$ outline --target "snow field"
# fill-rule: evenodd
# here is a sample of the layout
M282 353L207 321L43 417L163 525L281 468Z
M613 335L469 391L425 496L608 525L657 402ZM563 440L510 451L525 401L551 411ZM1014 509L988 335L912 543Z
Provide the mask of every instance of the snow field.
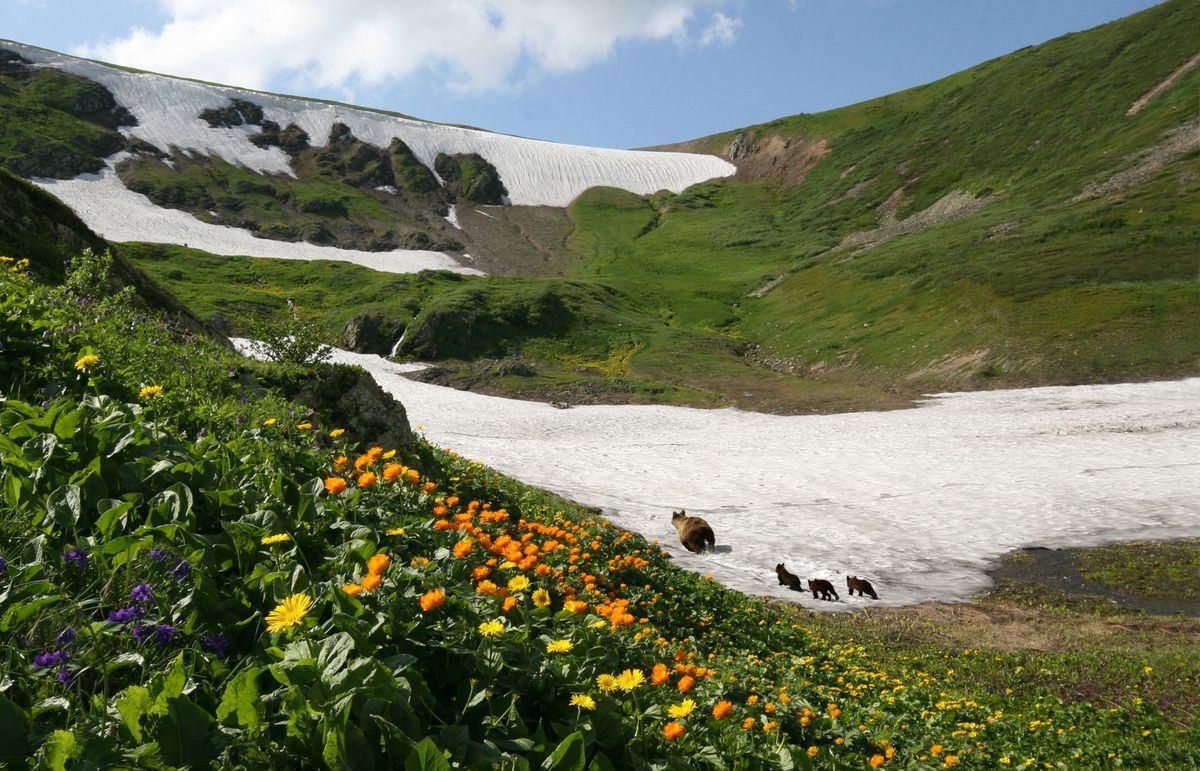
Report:
M967 598L990 586L985 571L1005 552L1027 546L1085 546L1132 539L1200 537L1200 379L1134 384L1062 387L936 395L918 408L900 411L788 417L728 410L715 411L659 406L585 406L562 410L544 404L497 398L416 382L401 375L420 365L397 365L379 357L337 351L335 360L361 366L406 406L410 419L432 441L518 478L602 509L615 523L657 540L682 566L749 593L802 601L808 607L825 610ZM717 534L718 552L695 556L683 550L669 521L672 508L707 518ZM816 602L778 585L773 569L779 561L803 578L832 579L844 603ZM881 600L847 597L845 574L871 579Z
M33 47L7 42L3 44L31 61L89 78L105 86L140 122L126 131L164 150L174 147L212 156L262 172L291 174L286 155L278 148L258 148L248 140L257 129L247 126L215 129L197 117L204 108L225 106L234 97L262 105L265 117L283 126L294 122L306 131L314 145L324 145L334 122L346 123L358 139L386 148L395 137L404 141L422 162L431 168L438 153L479 153L497 168L515 205L565 206L590 186L612 186L643 194L665 189L676 192L707 179L732 175L736 167L712 155L605 149L555 143L432 123L341 105L207 84L148 73L137 73Z

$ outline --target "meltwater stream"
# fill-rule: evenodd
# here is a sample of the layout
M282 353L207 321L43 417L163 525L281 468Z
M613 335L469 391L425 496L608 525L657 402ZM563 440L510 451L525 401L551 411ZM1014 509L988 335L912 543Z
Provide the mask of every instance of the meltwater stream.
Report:
M851 606L873 602L845 596L845 573L869 577L886 605L967 598L990 585L984 570L1003 553L1024 546L1083 546L1130 539L1161 539L1200 536L1200 379L1130 384L1060 387L936 395L917 408L897 411L787 417L731 410L704 410L659 406L582 406L564 410L538 403L498 398L413 381L399 374L408 367L374 356L337 352L336 361L362 366L406 406L410 419L430 440L527 482L601 508L614 522L658 541L681 565L749 593L805 600L777 584L773 566L780 561L802 577L829 577ZM705 517L714 528L721 552L696 556L683 551L668 520L674 507ZM807 599L805 606L834 609Z

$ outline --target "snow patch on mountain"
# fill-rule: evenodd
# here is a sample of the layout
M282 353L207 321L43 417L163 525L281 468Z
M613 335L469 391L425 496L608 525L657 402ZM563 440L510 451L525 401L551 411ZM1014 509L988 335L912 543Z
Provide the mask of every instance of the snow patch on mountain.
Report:
M265 118L284 126L294 122L307 132L313 145L324 145L334 122L346 123L358 139L386 148L395 137L404 140L421 162L432 169L437 154L478 153L498 169L514 205L565 206L590 186L613 186L644 195L665 189L676 192L708 179L733 175L736 167L712 155L607 149L561 144L427 122L343 105L207 84L154 74L134 72L4 40L2 45L41 65L56 68L102 83L138 119L138 125L125 131L164 150L172 147L219 158L261 172L291 174L287 156L277 147L259 148L248 140L255 130L249 127L213 128L198 117L202 109L226 107L232 98L246 99L262 106Z
M564 411L545 404L499 398L414 381L401 374L419 367L392 363L380 357L338 351L334 360L363 367L405 405L411 420L434 442L525 481L601 508L616 523L659 541L680 565L748 593L797 600L821 610L968 598L990 586L986 571L1002 554L1026 546L1060 547L1200 536L1200 508L1195 481L1200 465L1200 378L1176 381L940 394L916 409L812 416L779 416L730 410L702 410L664 406L578 406ZM825 577L844 590L846 574L868 577L880 594L880 601L843 597L843 603L816 603L778 585L773 566L781 561L803 578ZM684 551L668 519L679 507L708 520L716 532L718 552L695 555Z
M86 174L71 180L37 179L32 181L65 203L94 231L109 240L180 244L223 255L242 255L287 259L344 261L383 272L407 273L433 268L482 276L481 271L460 266L449 256L440 252L416 250L398 250L387 252L370 252L321 246L304 242L287 242L256 238L249 231L204 222L183 211L156 207L147 197L126 189L111 167L97 174Z

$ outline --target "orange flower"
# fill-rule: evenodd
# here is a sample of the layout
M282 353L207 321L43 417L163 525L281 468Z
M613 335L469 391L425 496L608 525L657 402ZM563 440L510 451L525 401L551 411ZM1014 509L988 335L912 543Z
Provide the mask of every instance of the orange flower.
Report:
M377 446L373 446L367 451L366 456L371 464L375 463L383 456L384 452L382 448Z
M661 663L657 663L653 668L651 676L651 682L655 685L660 685L668 681L671 674L665 664Z
M516 597L509 596L505 598L502 604L502 612L508 612L518 604L518 601Z
M415 469L408 468L404 473L404 476L406 480L415 485L420 479L420 473Z
M377 574L371 573L364 577L361 582L362 591L371 592L378 588L382 583L382 578Z
M346 489L347 483L345 479L338 477L329 477L325 479L324 484L326 491L331 495L338 495Z
M375 473L368 471L368 472L363 473L358 477L357 482L358 486L364 488L368 488L374 485L378 479Z
M568 600L564 602L564 609L572 613L581 614L587 610L587 603L582 601L574 600Z
M691 676L684 675L677 683L677 687L680 692L687 693L694 687L695 681Z
M435 589L427 592L420 597L419 602L421 608L423 612L429 612L443 605L446 599L446 595L439 589Z
M349 462L347 456L339 456L334 462L334 469L340 470L346 466Z
M473 569L471 575L471 579L478 582L486 578L490 575L491 571L489 567L481 565Z
M733 711L733 706L731 702L727 701L719 701L714 707L712 711L713 718L717 720L723 720L729 717Z
M473 539L467 538L461 540L455 544L452 551L454 558L464 558L472 552L474 547Z
M368 466L370 465L371 461L365 454L355 459L354 464L355 469L360 472L365 471Z
M370 574L381 575L391 565L391 559L386 553L379 553L368 559L367 567Z
M395 463L391 463L386 465L383 469L383 477L386 482L390 483L394 482L402 475L405 470L403 465Z
M885 759L883 755L879 754L875 754L869 759L868 763L870 767L874 768L878 768L884 765Z
M437 484L433 482L427 482L422 487L423 491L427 494L431 494L437 490Z
M666 724L662 730L664 737L669 741L675 741L681 737L682 737L685 732L684 726L677 722L673 721Z
M743 720L742 725L743 730L749 730L753 728L756 722L755 718L751 717L748 717Z
M362 587L357 584L352 584L343 585L342 589L345 593L351 596L355 596L359 595L362 591Z

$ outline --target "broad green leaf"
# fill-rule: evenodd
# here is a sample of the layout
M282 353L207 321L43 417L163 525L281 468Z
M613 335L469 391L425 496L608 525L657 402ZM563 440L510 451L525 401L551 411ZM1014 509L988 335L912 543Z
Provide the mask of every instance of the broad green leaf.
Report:
M169 764L177 766L192 766L211 759L213 752L212 734L213 720L209 714L195 705L185 696L169 699L166 717L158 723L156 737L164 760Z
M451 767L444 755L431 738L426 737L418 743L408 757L405 763L405 771L450 771Z
M0 761L12 761L16 763L22 762L29 754L28 732L29 724L26 714L19 706L0 693Z
M221 702L217 710L217 717L225 726L240 726L247 729L257 727L261 721L260 713L263 707L257 680L263 668L253 668L240 673L230 681L226 688Z
M585 739L581 732L576 731L567 736L541 766L548 771L586 771L586 762Z
M42 766L53 771L66 771L67 763L78 755L81 749L75 736L72 732L65 730L56 730L48 737L41 750Z
M138 743L142 742L141 718L152 709L153 701L150 696L150 692L145 687L134 685L125 689L115 700L115 706L129 732Z

